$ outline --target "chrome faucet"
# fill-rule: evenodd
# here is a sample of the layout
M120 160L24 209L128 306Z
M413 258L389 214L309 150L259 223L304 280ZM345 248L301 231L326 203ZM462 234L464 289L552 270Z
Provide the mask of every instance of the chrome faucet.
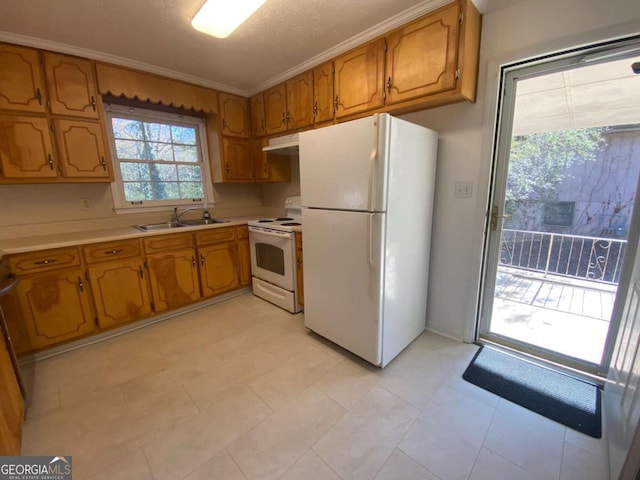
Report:
M182 215L189 211L199 209L199 207L190 207L185 209L179 213L178 212L178 207L174 207L173 213L171 218L171 222L173 223L177 223Z

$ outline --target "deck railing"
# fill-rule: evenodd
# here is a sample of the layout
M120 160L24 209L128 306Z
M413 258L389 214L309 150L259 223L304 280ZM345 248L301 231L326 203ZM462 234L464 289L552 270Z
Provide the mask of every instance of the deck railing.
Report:
M626 244L626 240L560 234L519 230L503 229L501 237L500 265L530 270L546 274L552 274L610 284L618 285Z

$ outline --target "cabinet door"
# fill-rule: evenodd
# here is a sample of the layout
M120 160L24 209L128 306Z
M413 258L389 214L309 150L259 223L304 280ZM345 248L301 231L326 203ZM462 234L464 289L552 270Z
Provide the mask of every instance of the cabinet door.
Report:
M99 123L80 121L55 119L54 122L60 163L64 177L72 178L102 178L107 181L111 178L110 171L106 159L106 154L101 127Z
M238 288L239 284L237 268L238 262L238 256L236 242L230 242L213 245L203 247L199 247L198 252L200 264L200 275L203 297L206 298L226 292Z
M265 112L264 97L262 93L260 93L250 98L250 103L251 123L252 133L254 137L260 137L266 135Z
M455 4L410 24L388 35L387 66L387 105L456 88L456 79L459 21L459 4Z
M19 455L21 450L22 424L24 413L24 403L7 345L2 337L0 339L0 454L5 455Z
M267 156L267 153L262 151L263 146L266 146L268 143L266 139L258 139L253 141L252 142L252 153L254 169L254 180L257 182L268 182L270 179L270 173L269 164Z
M29 339L30 346L34 350L60 343L91 333L95 328L91 312L90 302L82 270L78 268L72 268L63 270L44 272L28 276L20 277L16 288L16 292Z
M314 68L313 73L314 99L314 123L321 123L333 120L334 114L334 85L333 62L329 61Z
M240 283L241 286L246 286L251 284L251 270L250 247L249 238L238 239L238 253L239 261Z
M5 178L56 178L57 174L54 162L54 155L48 120L42 118L0 115L0 162L2 169L2 173Z
M384 44L383 38L358 48L336 58L335 63L334 92L335 96L336 116L338 118L371 110L384 107L384 63L385 59Z
M145 271L142 260L138 258L128 259L93 265L88 268L91 287L95 302L99 325L103 328L115 326L149 316L151 312L151 307Z
M147 256L151 288L156 312L174 309L198 301L200 297L199 279L195 252L192 248L176 251L172 251L165 254L156 254Z
M238 181L249 182L253 181L253 172L250 141L247 139L230 138L222 137L222 153L224 162L223 169L223 177L225 181Z
M298 129L309 126L313 124L313 74L311 70L286 81L287 127L290 130Z
M238 137L249 138L250 134L250 128L248 112L248 99L246 98L220 92L219 96L221 125L221 135Z
M287 127L286 120L286 87L284 83L271 88L264 92L266 132L269 135L286 131Z
M45 93L44 84L41 74L38 50L9 45L0 45L0 109L6 109L33 112L46 112L43 97Z
M96 119L100 116L97 108L97 95L95 78L91 61L85 59L47 52L44 54L45 70L49 92L49 97L51 113Z

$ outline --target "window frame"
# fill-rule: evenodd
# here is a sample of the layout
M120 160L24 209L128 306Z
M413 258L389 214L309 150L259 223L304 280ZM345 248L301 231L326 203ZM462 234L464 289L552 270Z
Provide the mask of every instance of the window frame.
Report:
M205 119L194 115L167 112L145 108L128 106L110 103L105 103L104 106L107 126L107 133L113 164L114 180L111 185L115 213L134 213L154 211L164 211L168 207L215 204L214 197L210 164L208 154ZM198 164L201 165L204 198L195 199L143 200L139 202L134 202L126 200L120 164L120 160L117 155L114 133L112 123L112 118L124 118L148 122L168 123L172 125L194 127L196 131L196 141L198 153Z

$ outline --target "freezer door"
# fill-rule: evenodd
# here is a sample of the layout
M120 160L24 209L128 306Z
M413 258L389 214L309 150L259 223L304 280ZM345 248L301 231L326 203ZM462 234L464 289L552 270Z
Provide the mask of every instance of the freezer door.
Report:
M381 256L383 250L385 214L358 212L330 211L302 208L302 221L304 228L303 245L304 259L305 323L306 327L375 365L381 365L381 344L382 280L384 271Z
M376 115L340 124L300 133L299 140L301 195L302 205L316 208L363 211L386 211L386 179L388 144L388 134L391 117L387 114Z

